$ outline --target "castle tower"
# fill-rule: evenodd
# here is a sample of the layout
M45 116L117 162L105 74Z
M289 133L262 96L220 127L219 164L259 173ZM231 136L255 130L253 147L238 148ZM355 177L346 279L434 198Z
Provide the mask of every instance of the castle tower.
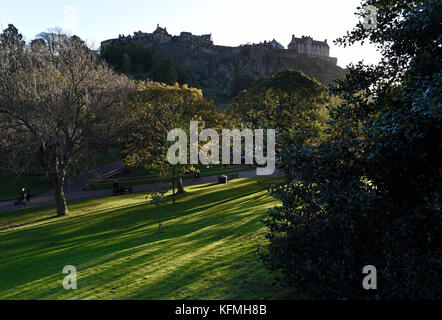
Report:
M323 41L318 41L309 36L303 36L300 38L296 38L295 35L292 35L292 39L288 47L289 50L293 50L300 54L305 54L311 56L322 56L329 57L329 52L330 48L327 42L327 40Z
M298 50L297 46L297 42L296 39L297 39L293 33L291 41L288 45L287 48L290 50Z

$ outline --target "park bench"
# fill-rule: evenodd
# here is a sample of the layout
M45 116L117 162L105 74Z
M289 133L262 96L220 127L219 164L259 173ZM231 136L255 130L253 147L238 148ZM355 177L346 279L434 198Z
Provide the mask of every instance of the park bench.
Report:
M228 182L228 177L225 175L220 175L222 176L218 176L218 184L227 184Z
M126 187L114 188L113 190L113 194L114 196L128 194L132 194L133 192L133 187L129 186L130 187Z
M237 179L239 178L239 174L230 174L228 175L224 175L218 176L218 183L220 184L224 184L228 183L228 181Z

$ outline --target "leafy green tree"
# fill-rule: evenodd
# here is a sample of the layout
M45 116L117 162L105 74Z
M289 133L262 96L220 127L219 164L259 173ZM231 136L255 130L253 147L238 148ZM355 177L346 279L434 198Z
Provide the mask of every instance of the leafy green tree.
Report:
M298 71L281 71L269 77L263 78L253 83L249 89L243 91L231 101L232 110L232 114L239 116L241 122L247 126L254 128L262 126L278 129L280 133L291 131L303 133L311 138L319 136L320 132L324 129L327 118L327 113L326 106L329 101L329 97L327 88L317 81Z
M124 52L121 44L120 41L115 41L115 42L102 48L101 53L101 57L110 65L117 71L121 72L122 70L123 60L123 56Z
M151 49L141 45L137 45L132 47L132 51L129 54L131 61L132 68L132 72L134 75L141 74L148 72L151 68L152 59L152 55L153 53Z
M131 76L139 80L144 80L149 79L157 82L161 82L172 85L178 82L182 84L192 82L189 72L178 66L169 59L163 56L161 53L144 46L131 43L125 43L120 40L116 40L109 44L103 47L101 51L101 57L117 71Z
M126 74L131 74L132 70L132 66L130 58L128 54L124 53L123 56L121 68L121 71Z
M172 143L166 140L168 132L176 128L181 128L189 135L189 125L192 120L199 121L200 130L213 121L216 111L214 103L206 101L203 97L201 90L190 88L186 85L180 86L176 85L172 86L162 83L152 82L146 83L139 83L138 89L131 95L129 104L123 110L121 125L118 129L125 155L125 164L129 166L142 166L151 170L158 171L172 181L173 199L175 203L175 185L178 189L178 193L184 192L182 180L184 174L195 169L192 164L184 165L180 164L172 165L168 162L167 155L168 149Z
M391 0L366 0L359 9L360 23L337 43L346 45L367 41L375 43L384 55L379 65L368 66L361 63L351 66L347 75L334 90L341 100L340 106L331 108L331 117L328 140L319 145L301 148L297 144L284 150L286 168L293 173L287 182L271 187L271 194L282 201L282 206L272 209L266 224L270 231L267 236L271 243L262 256L264 263L285 282L299 289L307 291L312 297L334 299L363 298L367 299L384 298L440 299L442 293L441 220L441 121L442 117L440 89L442 79L440 21L442 6L441 1ZM363 268L366 264L377 267L378 289L370 292L362 288ZM376 8L376 16L366 16L369 6ZM367 26L366 19L376 21L377 25Z
M158 56L157 60L153 63L153 67L151 73L152 78L154 81L161 82L165 83L169 85L173 85L176 83L178 79L178 75L171 61L172 60L162 58L161 56Z

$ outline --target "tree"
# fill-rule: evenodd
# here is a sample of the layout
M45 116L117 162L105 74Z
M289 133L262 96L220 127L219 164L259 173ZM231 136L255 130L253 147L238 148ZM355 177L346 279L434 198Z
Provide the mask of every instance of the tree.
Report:
M243 91L231 101L232 106L231 113L239 118L242 123L248 127L257 128L262 126L277 129L279 133L278 144L287 145L292 138L285 135L289 131L308 136L311 139L317 139L325 127L328 116L326 105L330 102L327 88L317 81L307 76L299 71L283 71L261 79L253 83L249 89Z
M54 185L58 216L65 216L68 212L63 187L67 171L71 163L87 150L104 145L111 141L112 133L110 129L115 120L114 116L119 107L119 103L132 88L132 83L124 76L117 75L105 64L99 61L99 57L92 51L77 37L71 37L59 32L42 34L41 41L34 41L29 45L25 44L16 30L9 27L0 37L0 129L2 139L0 145L3 162L11 168L25 166L27 160L34 162L38 160L42 170L50 177Z
M178 85L170 86L163 83L148 82L139 83L137 90L130 97L130 102L124 110L121 119L125 119L119 127L120 141L125 153L125 164L129 166L141 166L151 170L158 171L172 181L173 200L175 204L175 186L178 186L178 193L184 193L182 179L183 175L195 168L190 164L184 165L180 164L172 165L168 162L167 155L168 149L171 144L167 139L168 132L176 128L183 129L189 137L189 125L192 120L199 121L200 130L209 123L213 123L214 116L216 112L214 103L206 101L203 97L201 90Z
M8 50L12 53L13 52L20 52L24 49L25 45L25 43L23 40L23 36L19 33L17 28L14 25L10 24L7 26L9 27L2 31L4 32L0 35L0 40L1 48L4 50Z
M163 228L163 226L161 218L160 208L160 204L165 198L166 191L161 190L159 191L155 191L150 194L151 202L153 204L155 204L157 210L158 218L158 228L159 232L162 232ZM145 198L147 199L150 197L147 194Z
M118 72L122 71L124 50L123 50L121 41L117 40L101 49L101 57Z
M333 91L341 100L340 106L332 107L328 140L318 145L305 147L291 146L284 151L287 167L294 173L289 180L271 188L271 193L282 202L282 206L272 209L266 224L270 231L267 236L271 243L262 256L264 262L288 284L307 291L314 298L386 298L436 299L441 297L441 212L440 208L441 190L441 122L442 118L440 90L442 79L440 23L442 8L440 1L421 1L365 0L359 10L361 21L356 27L337 42L346 45L367 41L375 43L384 55L382 60L377 66L368 66L361 63L351 66L345 79L339 82ZM365 291L361 285L363 267L372 264L377 268L379 287L377 291ZM377 25L366 26L368 7L375 8Z
M172 85L176 83L178 79L178 75L175 69L171 60L164 58L158 53L154 55L155 59L152 63L153 66L151 72L151 76L154 81L162 82L167 84Z
M192 82L192 78L185 66L179 65L161 54L159 51L154 51L150 48L139 44L125 43L120 40L116 40L111 43L103 47L101 51L101 57L112 66L116 71L125 73L139 80L144 80L149 79L158 82L163 82L167 84L172 85L178 82L182 84Z

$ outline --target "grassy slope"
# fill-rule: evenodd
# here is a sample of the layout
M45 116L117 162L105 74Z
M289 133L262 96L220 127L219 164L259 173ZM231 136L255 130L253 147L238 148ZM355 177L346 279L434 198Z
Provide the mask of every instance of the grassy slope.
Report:
M300 296L272 286L272 278L261 264L257 261L256 248L265 244L264 234L266 230L260 221L266 214L266 210L275 205L275 201L257 186L256 179L240 179L225 185L206 185L186 188L187 194L174 206L169 203L162 205L165 232L157 233L157 214L152 205L147 203L142 194L82 202L70 206L70 216L59 219L55 218L43 219L54 215L54 209L33 209L29 219L35 221L30 225L0 231L0 299L228 299L296 298ZM78 272L78 290L65 291L62 287L62 268L67 264L76 265ZM0 224L7 224L19 216L23 217L23 212L17 211L13 213L0 213Z

